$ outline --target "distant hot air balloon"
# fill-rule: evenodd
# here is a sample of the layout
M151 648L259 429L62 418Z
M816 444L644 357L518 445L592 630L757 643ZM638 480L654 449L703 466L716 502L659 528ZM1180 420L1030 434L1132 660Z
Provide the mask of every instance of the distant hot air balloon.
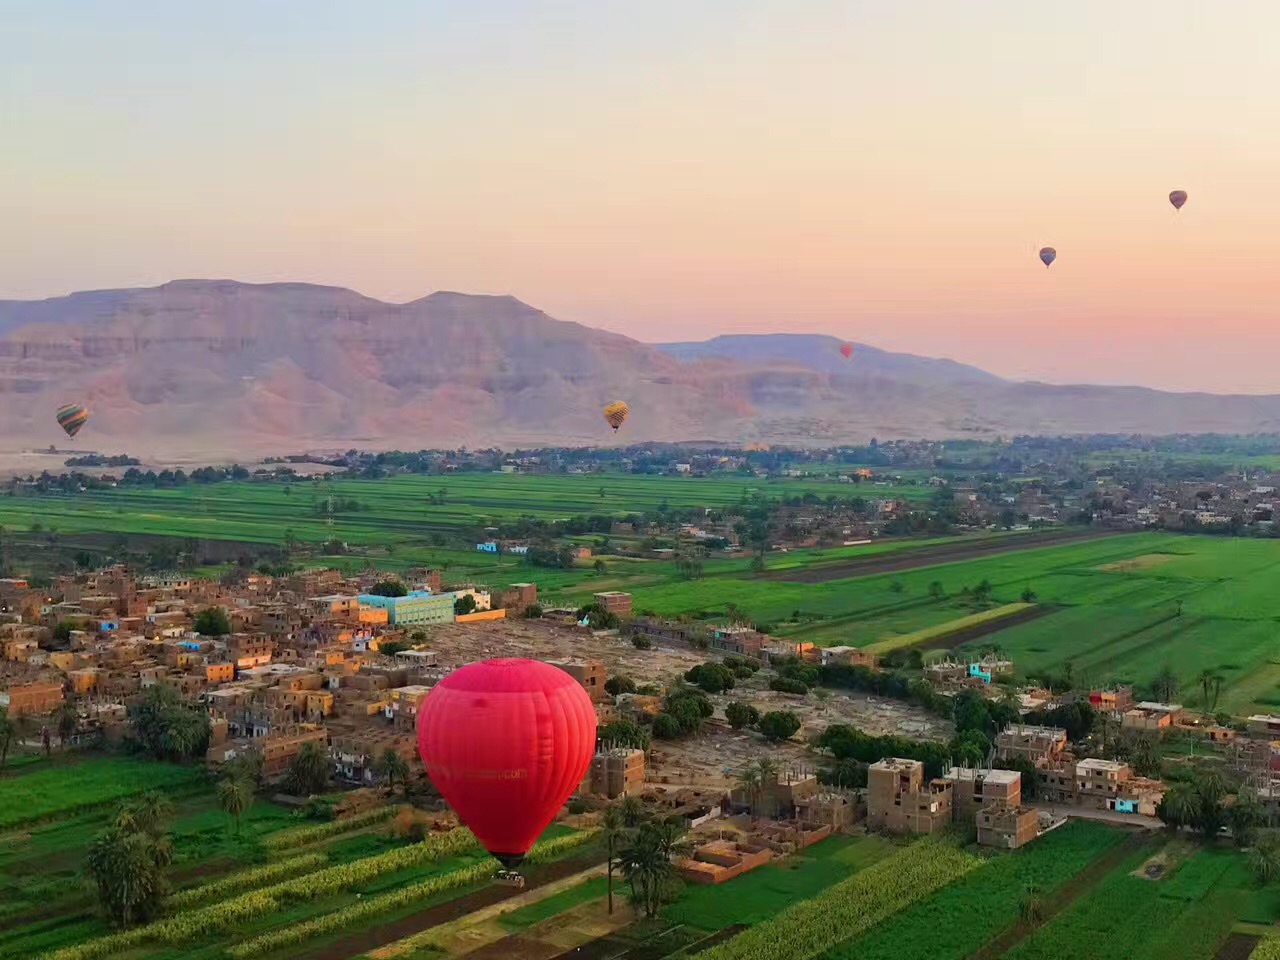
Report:
M839 349L841 354L845 359L849 359L853 353L853 345L848 343L843 343Z
M1169 195L1169 202L1179 211L1188 199L1188 193L1184 190L1174 190Z
M1039 254L1040 259L1047 268L1053 263L1056 258L1056 250L1051 247L1045 247L1040 249Z
M69 437L74 438L87 421L89 417L89 410L81 404L72 403L61 406L56 413L56 420Z
M629 414L629 407L624 401L614 401L603 408L603 416L616 433L619 428L626 420Z
M551 664L529 659L501 658L472 663L448 675L432 688L419 712L417 732L419 751L429 778L481 844L510 870L516 867L582 781L596 748L596 714L590 697L572 676Z

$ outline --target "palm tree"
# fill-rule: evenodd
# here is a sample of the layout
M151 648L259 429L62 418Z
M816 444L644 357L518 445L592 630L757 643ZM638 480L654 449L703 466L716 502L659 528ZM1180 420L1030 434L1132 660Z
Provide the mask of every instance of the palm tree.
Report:
M655 917L676 876L676 870L671 857L681 855L685 847L682 840L683 832L678 823L669 820L657 823L646 823L636 833L631 843L622 851L620 859L623 875L631 886L633 902L641 906L648 917Z
M1186 783L1177 783L1166 792L1157 810L1157 815L1169 828L1175 831L1182 827L1193 823L1199 811L1200 801L1195 791Z
M0 768L4 767L11 743L16 733L15 725L8 715L7 707L0 706Z
M1099 739L1101 751L1104 757L1107 755L1109 746L1111 742L1111 735L1115 730L1116 722L1113 716L1103 711L1099 711L1094 715L1093 732Z
M1268 883L1280 877L1280 833L1269 829L1259 836L1250 854L1250 864L1258 880L1263 883Z
M248 782L239 777L231 776L222 779L218 784L217 793L218 802L221 809L234 819L236 837L240 836L241 817L252 804L254 797L253 791Z
M1239 847L1249 847L1257 837L1258 831L1265 819L1265 813L1255 794L1242 789L1238 791L1233 805L1226 810L1227 822L1231 829L1234 842Z
M1202 705L1206 713L1211 711L1210 704L1210 692L1213 682L1214 673L1210 669L1205 669L1199 675L1197 679L1202 691Z
M647 812L642 801L636 795L626 795L617 806L624 825L629 829L635 829L642 825L647 819Z
M305 796L321 791L327 785L329 776L329 760L325 753L315 741L303 744L298 753L290 763L286 779L286 786L294 795Z
M1208 768L1201 773L1196 785L1199 796L1208 803L1216 803L1222 800L1227 792L1227 785L1223 776L1217 769Z
M1160 671L1152 682L1153 692L1157 699L1170 704L1177 695L1179 685L1177 677L1170 666L1166 665Z
M613 914L613 877L618 844L629 833L619 806L611 805L605 811L600 825L602 834L606 844L607 858L607 879L608 913Z
M79 723L79 713L74 701L64 701L57 714L56 723L61 748L65 749L68 740L75 732Z
M407 792L407 781L409 774L409 765L401 755L391 748L387 748L382 755L378 762L379 774L388 784L390 790L394 792L395 784L398 779Z
M1021 919L1031 927L1037 927L1044 920L1045 904L1039 894L1038 889L1034 883L1028 883L1020 902L1019 909Z
M1216 711L1216 707L1220 693L1221 687L1225 678L1220 674L1214 673L1211 679L1212 683L1212 696L1210 706L1210 712Z

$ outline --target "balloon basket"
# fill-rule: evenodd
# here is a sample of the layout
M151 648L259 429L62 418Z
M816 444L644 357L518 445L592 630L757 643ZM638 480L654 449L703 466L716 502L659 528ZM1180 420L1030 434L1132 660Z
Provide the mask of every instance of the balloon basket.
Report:
M517 871L513 870L501 869L495 874L494 879L497 883L519 889L522 889L525 885L525 877Z

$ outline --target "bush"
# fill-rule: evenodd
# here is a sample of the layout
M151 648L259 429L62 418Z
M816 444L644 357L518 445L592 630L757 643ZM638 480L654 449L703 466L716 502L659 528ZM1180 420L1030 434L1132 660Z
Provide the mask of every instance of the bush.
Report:
M635 682L625 675L615 675L607 679L605 683L605 691L614 697L624 693L633 693L637 690Z
M639 635L634 635L631 642L636 649L643 650L647 650L652 647L652 643L649 637Z
M772 690L788 694L802 695L807 695L810 687L800 680L789 679L784 677L775 677L770 680L769 687Z
M705 692L715 694L733 688L735 684L735 678L732 670L720 663L709 662L692 667L685 675L685 679L697 686Z
M544 609L540 604L534 603L528 606L525 610L523 617L527 619L538 619L544 617Z
M671 714L664 712L656 716L653 723L653 735L661 739L677 739L685 732L679 720Z
M406 596L408 591L401 581L390 579L377 582L367 591L371 595L390 598Z
M759 729L770 741L780 741L788 739L800 729L801 723L798 717L790 711L773 711L763 715L759 721Z
M598 738L601 743L614 746L647 749L650 743L650 735L643 728L632 722L618 719L598 729Z
M759 722L760 716L759 711L753 706L736 702L731 702L726 706L725 715L731 727L736 730L752 726Z
M219 607L209 607L199 612L196 616L194 622L194 630L202 636L215 637L225 636L231 633L231 624L226 611Z

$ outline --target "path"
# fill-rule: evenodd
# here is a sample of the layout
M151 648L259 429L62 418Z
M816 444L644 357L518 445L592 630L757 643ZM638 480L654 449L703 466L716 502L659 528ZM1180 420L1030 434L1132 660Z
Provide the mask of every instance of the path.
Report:
M1092 809L1063 804L1054 805L1042 802L1029 802L1024 805L1058 816L1108 823L1114 825L1153 830L1162 829L1165 825L1157 818L1143 815L1124 813L1113 811Z

